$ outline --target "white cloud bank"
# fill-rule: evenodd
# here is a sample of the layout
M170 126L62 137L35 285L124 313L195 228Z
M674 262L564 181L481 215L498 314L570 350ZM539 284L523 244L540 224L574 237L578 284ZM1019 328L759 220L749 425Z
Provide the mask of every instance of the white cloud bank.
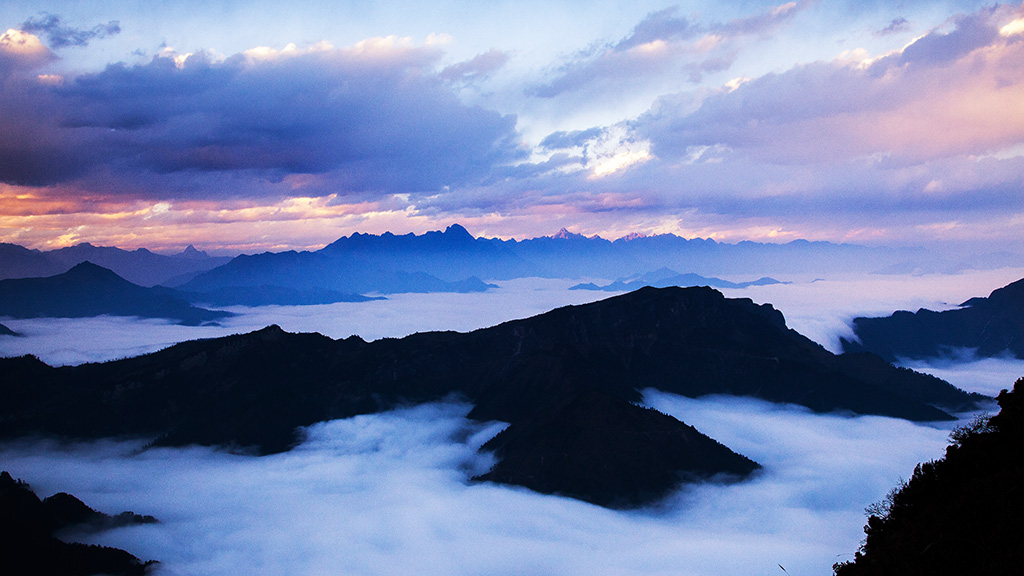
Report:
M140 450L141 444L102 442L64 446L52 443L18 442L0 445L0 466L31 483L42 496L67 490L103 512L133 511L158 516L162 524L114 530L89 541L121 547L145 559L160 559L159 575L445 574L729 575L782 574L828 574L832 563L850 558L862 539L863 509L911 474L915 463L941 456L951 424L934 427L888 418L814 415L801 408L733 398L687 399L648 390L646 403L681 419L766 467L754 480L731 485L702 485L683 490L655 509L630 512L611 511L576 501L487 484L469 484L466 479L489 465L475 450L501 426L466 421L467 405L437 404L311 426L307 442L289 453L259 458L229 454L206 448ZM0 339L0 354L35 352L48 361L71 362L128 355L183 339L250 330L274 321L288 330L319 331L336 338L358 333L369 339L435 329L468 330L543 312L555 306L598 299L608 294L568 290L566 281L525 280L503 283L501 289L481 294L398 295L386 301L314 307L271 307L252 309L222 328L193 328L121 319L4 321L28 337ZM988 292L1022 276L1020 269L941 276L870 276L727 291L729 296L774 302L797 330L827 345L855 314L950 305ZM1010 386L1024 362L992 360L974 364L930 366L961 387L984 392Z
M631 512L611 511L577 501L488 484L468 484L466 478L488 464L475 450L501 426L473 424L463 418L468 405L437 404L319 424L310 428L308 441L290 453L264 457L238 456L203 448L139 450L139 445L108 442L63 446L47 443L15 443L0 447L0 462L16 476L28 480L41 495L67 490L106 513L128 509L157 516L162 524L120 529L90 538L89 542L122 547L145 559L160 559L159 575L178 575L435 574L741 575L777 573L779 563L791 574L827 574L833 562L849 558L862 540L863 508L881 497L919 462L940 456L949 430L880 417L817 416L797 408L749 400L718 398L692 400L650 391L646 402L685 420L766 466L753 481L729 485L702 485L682 491L658 508Z

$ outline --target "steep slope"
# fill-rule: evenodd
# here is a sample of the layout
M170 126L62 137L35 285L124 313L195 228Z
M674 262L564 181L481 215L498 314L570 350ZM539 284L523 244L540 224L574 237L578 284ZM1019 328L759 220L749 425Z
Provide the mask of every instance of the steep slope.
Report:
M63 274L42 278L9 279L0 281L0 315L16 318L49 317L87 317L103 315L134 316L149 318L166 318L190 325L196 325L232 316L227 312L206 310L192 306L186 301L156 289L142 287L131 283L109 270L84 261Z
M896 490L878 506L865 527L866 541L853 561L834 565L836 576L928 575L933 576L973 574L1004 575L1018 574L1024 564L1024 548L1020 546L1021 520L1024 515L1024 458L1024 382L1023 378L1016 381L1012 392L1002 392L997 399L1002 410L990 419L977 421L973 426L955 431L944 458L918 465L910 480Z
M126 512L113 517L97 512L69 494L62 493L40 500L25 483L14 479L7 471L0 472L0 565L7 574L30 574L43 576L105 574L123 576L144 575L151 563L144 563L130 553L114 548L63 542L54 536L57 531L71 527L90 530L101 530L123 525L156 522L151 516L141 516Z
M5 326L1 324L0 325L0 335L9 335L13 336L18 334L14 332L14 331Z
M262 453L286 450L297 441L294 428L323 420L379 411L403 404L439 400L455 394L474 403L470 418L510 422L505 438L491 445L504 457L491 479L517 483L539 451L567 421L580 422L579 445L607 435L633 434L633 445L616 451L654 455L637 461L612 457L612 444L593 457L609 463L585 495L576 485L526 485L603 502L624 475L654 478L648 485L635 485L641 496L621 495L622 501L640 500L665 488L666 478L703 477L719 472L740 473L746 465L715 456L716 465L700 467L683 447L691 429L675 420L638 413L628 406L648 387L686 395L735 394L801 404L819 411L843 410L921 420L950 419L949 415L929 402L967 404L974 398L939 380L879 364L866 365L862 359L837 357L786 327L781 314L768 305L756 305L745 299L727 299L710 288L649 288L591 304L561 308L542 315L468 333L436 332L367 343L355 336L338 342L317 334L289 334L275 327L244 335L183 343L153 354L104 364L52 368L29 357L0 360L0 438L35 433L85 437L128 435L157 437L160 444L179 445L191 443L253 446ZM571 481L570 459L548 459L551 478Z
M843 340L844 351L867 350L889 361L895 361L897 357L916 358L941 357L958 348L975 349L978 356L987 357L1008 353L1024 360L1024 278L994 291L986 298L973 298L963 303L959 309L938 312L922 309L915 312L899 311L886 318L856 318L852 323L858 342Z

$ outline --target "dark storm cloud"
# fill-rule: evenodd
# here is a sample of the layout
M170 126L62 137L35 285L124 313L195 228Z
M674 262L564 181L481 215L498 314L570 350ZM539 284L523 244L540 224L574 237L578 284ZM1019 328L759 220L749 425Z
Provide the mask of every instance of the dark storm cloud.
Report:
M24 138L46 138L68 144L54 153L87 160L90 168L129 177L143 173L188 173L252 171L272 180L293 173L331 174L333 181L350 190L405 192L436 189L481 178L494 166L518 157L514 117L463 105L432 69L438 55L431 50L381 42L346 49L318 48L306 51L242 54L220 61L203 54L161 56L139 65L113 64L100 73L83 75L60 86L30 88L43 93L29 116L35 122L20 131ZM0 168L1 181L40 184L59 182L82 171L58 170L42 152L35 155L19 147L28 158L15 159L13 150L0 157L0 166L11 166L15 160L31 168L26 175ZM0 103L0 114L8 112L9 103Z
M121 32L120 23L115 20L86 29L75 28L64 24L60 16L44 12L35 17L29 19L20 25L20 30L34 34L45 36L51 48L76 47L85 47L94 39L100 39L116 35Z

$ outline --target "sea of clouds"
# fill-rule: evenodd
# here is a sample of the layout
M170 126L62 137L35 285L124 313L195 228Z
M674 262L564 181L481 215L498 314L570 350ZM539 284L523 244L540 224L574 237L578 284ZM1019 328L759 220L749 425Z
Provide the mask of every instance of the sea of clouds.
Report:
M504 425L466 420L469 406L450 401L310 426L305 443L287 453L262 457L233 454L210 448L142 449L144 444L106 441L72 444L30 439L0 444L0 467L29 482L41 496L67 490L107 514L128 510L159 517L161 524L124 528L84 537L87 542L122 547L142 558L160 560L158 575L299 574L494 574L679 575L828 574L834 562L850 559L863 538L864 508L882 498L920 462L941 457L952 423L933 425L872 416L814 415L803 408L729 397L691 399L647 389L644 402L685 422L765 466L752 480L733 484L703 484L682 489L657 506L635 511L612 511L574 500L467 480L488 467L491 460L477 449ZM26 337L0 337L0 355L34 353L50 363L75 363L126 356L160 348L180 340L243 332L274 322L291 331L317 331L337 338L356 333L368 339L439 329L470 330L557 307L600 299L609 294L567 290L569 282L521 279L484 294L397 295L383 301L308 307L247 308L221 327L181 327L160 322L113 319L3 321ZM929 277L883 276L817 281L796 278L792 284L727 291L727 295L775 303L791 326L833 350L856 314L890 314L894 309L947 308L1023 277L1024 269ZM917 365L964 388L992 395L1024 374L1024 362L1011 359L976 360L970 357Z

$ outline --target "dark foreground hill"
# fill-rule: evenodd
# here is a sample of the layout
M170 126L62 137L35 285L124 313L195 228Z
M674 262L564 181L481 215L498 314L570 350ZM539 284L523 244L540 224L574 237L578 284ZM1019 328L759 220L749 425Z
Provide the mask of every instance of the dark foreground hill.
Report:
M53 535L61 530L98 531L125 525L157 522L153 517L126 512L113 517L95 511L70 494L59 493L40 501L26 483L14 479L7 471L0 473L0 569L5 575L64 576L102 574L121 576L142 576L153 563L144 563L130 553L115 548L64 542Z
M974 574L1010 576L1020 574L1024 565L1024 548L1021 543L1024 506L1024 382L1023 378L1016 381L1012 392L1002 392L997 399L1002 410L993 418L976 421L974 425L953 431L951 444L942 459L918 465L910 480L896 490L876 508L868 520L865 543L852 561L835 565L835 576L936 576Z
M233 315L228 312L207 310L193 306L186 301L160 289L142 287L127 281L110 270L84 261L65 273L49 277L0 280L0 315L16 318L51 317L77 318L106 315L172 319L187 325L197 325L216 321Z
M899 311L886 318L856 318L852 323L859 343L843 340L844 351L867 350L891 362L900 357L917 359L944 356L957 349L974 349L977 356L988 357L1009 353L1020 359L1024 359L1024 278L994 291L986 298L973 298L963 303L960 308L941 312L921 309L915 313Z
M438 332L367 342L355 336L336 341L318 334L289 334L274 326L248 334L182 343L153 354L108 363L52 368L31 357L0 360L0 438L36 433L78 437L147 436L164 445L215 444L253 448L262 453L285 451L299 441L295 429L320 421L457 396L472 403L471 419L506 421L511 425L488 445L498 456L498 466L484 479L520 484L539 491L563 493L602 504L647 502L667 492L682 479L749 472L757 465L702 436L682 422L635 405L645 387L684 395L733 394L804 405L819 412L844 411L921 420L951 419L940 407L959 410L981 400L937 379L890 366L869 354L838 357L787 327L780 312L746 299L727 299L711 288L648 288L599 302L557 309L542 315L468 333Z

